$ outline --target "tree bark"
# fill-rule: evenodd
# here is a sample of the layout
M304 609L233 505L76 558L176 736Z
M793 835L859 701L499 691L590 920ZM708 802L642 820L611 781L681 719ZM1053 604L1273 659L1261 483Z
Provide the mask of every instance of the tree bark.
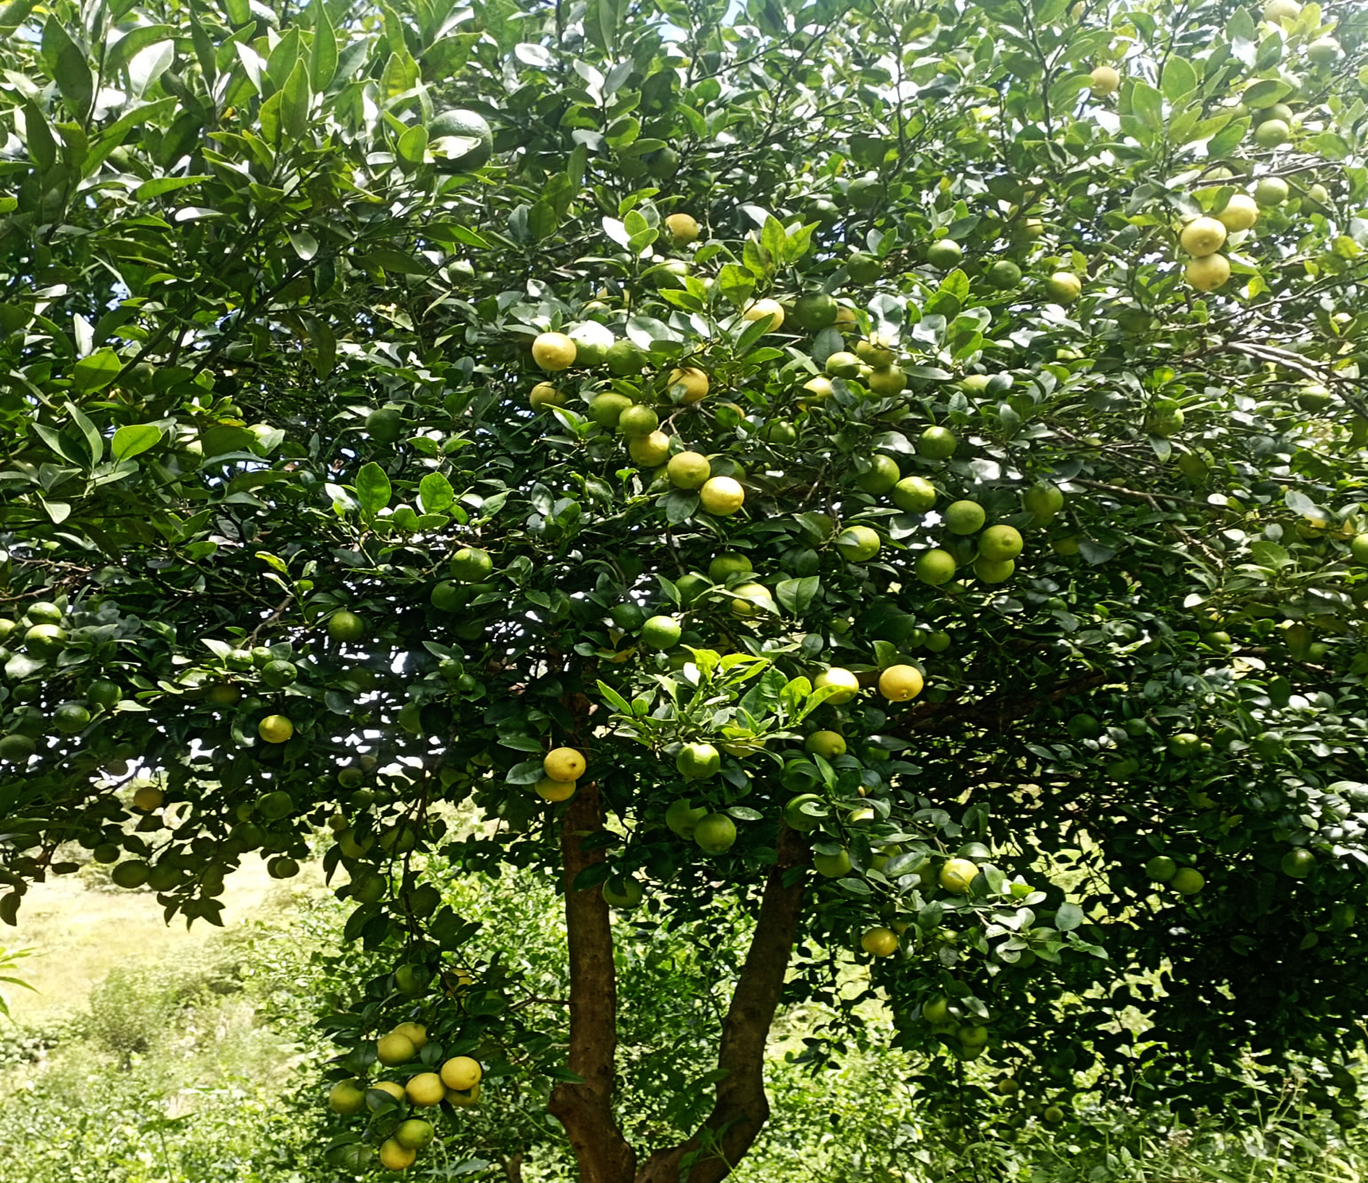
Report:
M716 1086L714 1108L699 1128L684 1144L652 1152L633 1183L718 1183L728 1175L754 1142L771 1112L764 1082L764 1059L769 1031L777 1010L801 914L807 875L801 869L811 857L803 837L781 822L776 863L767 878L754 934L723 1025L717 1066L728 1073Z
M604 862L602 849L584 851L583 839L604 829L604 819L597 781L583 781L568 805L561 838L570 975L569 1070L581 1078L581 1083L558 1082L551 1094L547 1109L563 1125L579 1165L579 1183L632 1183L637 1158L614 1119L612 1104L616 1042L616 984L609 910L597 887L579 891L572 888L577 876L587 867Z

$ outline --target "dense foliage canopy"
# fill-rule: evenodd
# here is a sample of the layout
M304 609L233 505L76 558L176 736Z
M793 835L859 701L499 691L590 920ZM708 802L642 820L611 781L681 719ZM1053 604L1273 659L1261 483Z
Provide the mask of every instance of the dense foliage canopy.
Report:
M1064 1086L1086 1071L1208 1105L1299 1050L1316 1058L1328 1101L1362 1032L1368 771L1364 769L1368 399L1359 370L1367 199L1360 11L1306 5L1039 0L679 3L280 4L13 3L0 11L0 817L0 915L13 918L28 881L74 869L72 841L178 913L215 921L224 876L252 849L286 877L330 824L326 864L358 904L348 933L393 961L339 1025L341 1079L367 1072L379 1037L403 1019L427 1026L424 1066L474 1053L488 1075L544 1084L588 1180L721 1179L766 1119L760 1055L780 998L832 998L840 948L873 962L866 988L891 1003L904 1047L992 1063L1002 1077ZM631 1147L613 1118L614 966L609 904L631 910L636 928L699 923L738 900L759 917L706 1083L714 1107L678 1145ZM571 975L569 1050L512 1007L508 972L463 955L479 921L441 906L420 872L434 858L474 874L533 864L565 877ZM456 1137L468 1091L449 1084L444 1133ZM162 784L127 803L126 778L152 771Z

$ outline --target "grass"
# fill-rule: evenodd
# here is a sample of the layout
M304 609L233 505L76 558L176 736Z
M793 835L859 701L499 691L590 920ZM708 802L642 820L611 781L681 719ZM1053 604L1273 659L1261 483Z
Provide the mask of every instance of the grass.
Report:
M6 990L15 1023L0 1022L0 1183L268 1183L315 1183L309 1164L315 1132L312 1106L296 1104L295 1093L316 1086L312 1071L312 1030L264 1020L270 997L298 969L305 952L293 922L300 902L321 895L321 876L315 864L286 885L270 879L261 860L251 859L226 883L226 927L167 925L152 894L100 889L101 876L74 877L36 886L25 903L15 945L34 949L15 969L41 991ZM295 938L267 967L260 964L259 933L287 931Z
M90 889L82 876L63 876L32 886L22 905L16 929L4 931L5 947L32 950L16 970L35 990L8 989L4 996L15 1022L27 1026L50 1025L84 1008L92 989L115 969L164 960L211 941L220 930L201 922L188 929L181 923L167 924L152 892ZM239 925L261 910L271 895L284 889L267 875L264 859L244 855L242 868L226 879L225 925ZM306 883L318 883L317 870Z

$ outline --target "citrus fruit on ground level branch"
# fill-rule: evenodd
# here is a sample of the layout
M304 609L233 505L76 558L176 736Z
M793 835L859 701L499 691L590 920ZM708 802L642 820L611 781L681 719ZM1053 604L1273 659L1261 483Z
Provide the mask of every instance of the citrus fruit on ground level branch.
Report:
M721 762L721 755L717 748L708 743L685 743L681 748L676 758L676 767L682 776L689 780L711 777L719 770Z
M681 489L691 490L700 488L711 476L711 465L706 457L694 451L685 451L676 454L669 459L666 473L671 483Z
M951 858L944 863L939 874L940 885L949 891L959 894L967 894L974 879L978 873L978 866L968 859L958 858Z
M575 792L577 788L577 782L556 780L546 776L534 784L534 790L543 800L553 803L558 803L569 799Z
M416 1149L404 1145L394 1137L383 1142L379 1151L379 1160L382 1166L395 1171L405 1170L415 1162L417 1157Z
M881 544L878 534L867 526L857 525L848 528L841 533L836 540L835 545L839 553L850 562L863 563L874 557L879 551Z
M340 610L332 614L328 621L328 633L333 640L348 642L361 640L365 634L365 625L363 619L356 613L346 610Z
M694 827L693 839L701 849L710 854L717 854L725 852L735 843L737 836L735 822L724 813L711 813L699 820Z
M743 319L750 321L765 321L771 331L777 331L782 327L786 319L783 307L775 300L766 298L758 300L746 307L742 314Z
M1120 86L1120 72L1112 65L1100 65L1093 68L1089 76L1089 87L1096 96L1107 96L1115 93Z
M641 627L641 639L644 644L657 649L670 648L679 642L683 630L679 620L671 616L657 615L647 619Z
M414 1059L418 1050L407 1036L391 1032L379 1038L376 1043L376 1056L380 1063L389 1066L405 1063Z
M810 733L804 740L804 747L806 751L820 755L827 759L831 759L846 752L848 748L846 741L840 733L830 730L820 730Z

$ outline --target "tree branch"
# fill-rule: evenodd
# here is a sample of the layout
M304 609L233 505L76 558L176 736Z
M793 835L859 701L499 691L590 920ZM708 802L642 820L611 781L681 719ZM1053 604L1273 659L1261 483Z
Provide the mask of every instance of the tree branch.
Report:
M570 1024L568 1069L582 1079L579 1083L558 1082L551 1094L547 1110L562 1123L577 1159L580 1183L629 1183L635 1171L635 1154L614 1119L612 1103L616 1043L616 983L609 910L597 887L577 892L572 886L582 870L604 861L603 849L583 850L583 838L603 831L604 819L598 783L584 780L567 807L561 838L570 978Z
M967 724L992 732L1007 732L1010 725L1066 698L1095 688L1108 682L1121 680L1121 675L1114 670L1109 672L1088 674L1070 680L1049 691L1034 689L1022 694L999 694L971 702L950 698L940 702L920 702L893 721L889 729L891 734L932 733L952 731L958 735Z
M696 1132L683 1144L652 1152L634 1183L720 1183L754 1143L771 1111L764 1083L764 1057L769 1031L778 1007L802 909L806 874L800 870L811 857L806 843L798 833L781 822L776 862L768 875L751 944L724 1021L717 1065L728 1074L716 1086L714 1108Z

